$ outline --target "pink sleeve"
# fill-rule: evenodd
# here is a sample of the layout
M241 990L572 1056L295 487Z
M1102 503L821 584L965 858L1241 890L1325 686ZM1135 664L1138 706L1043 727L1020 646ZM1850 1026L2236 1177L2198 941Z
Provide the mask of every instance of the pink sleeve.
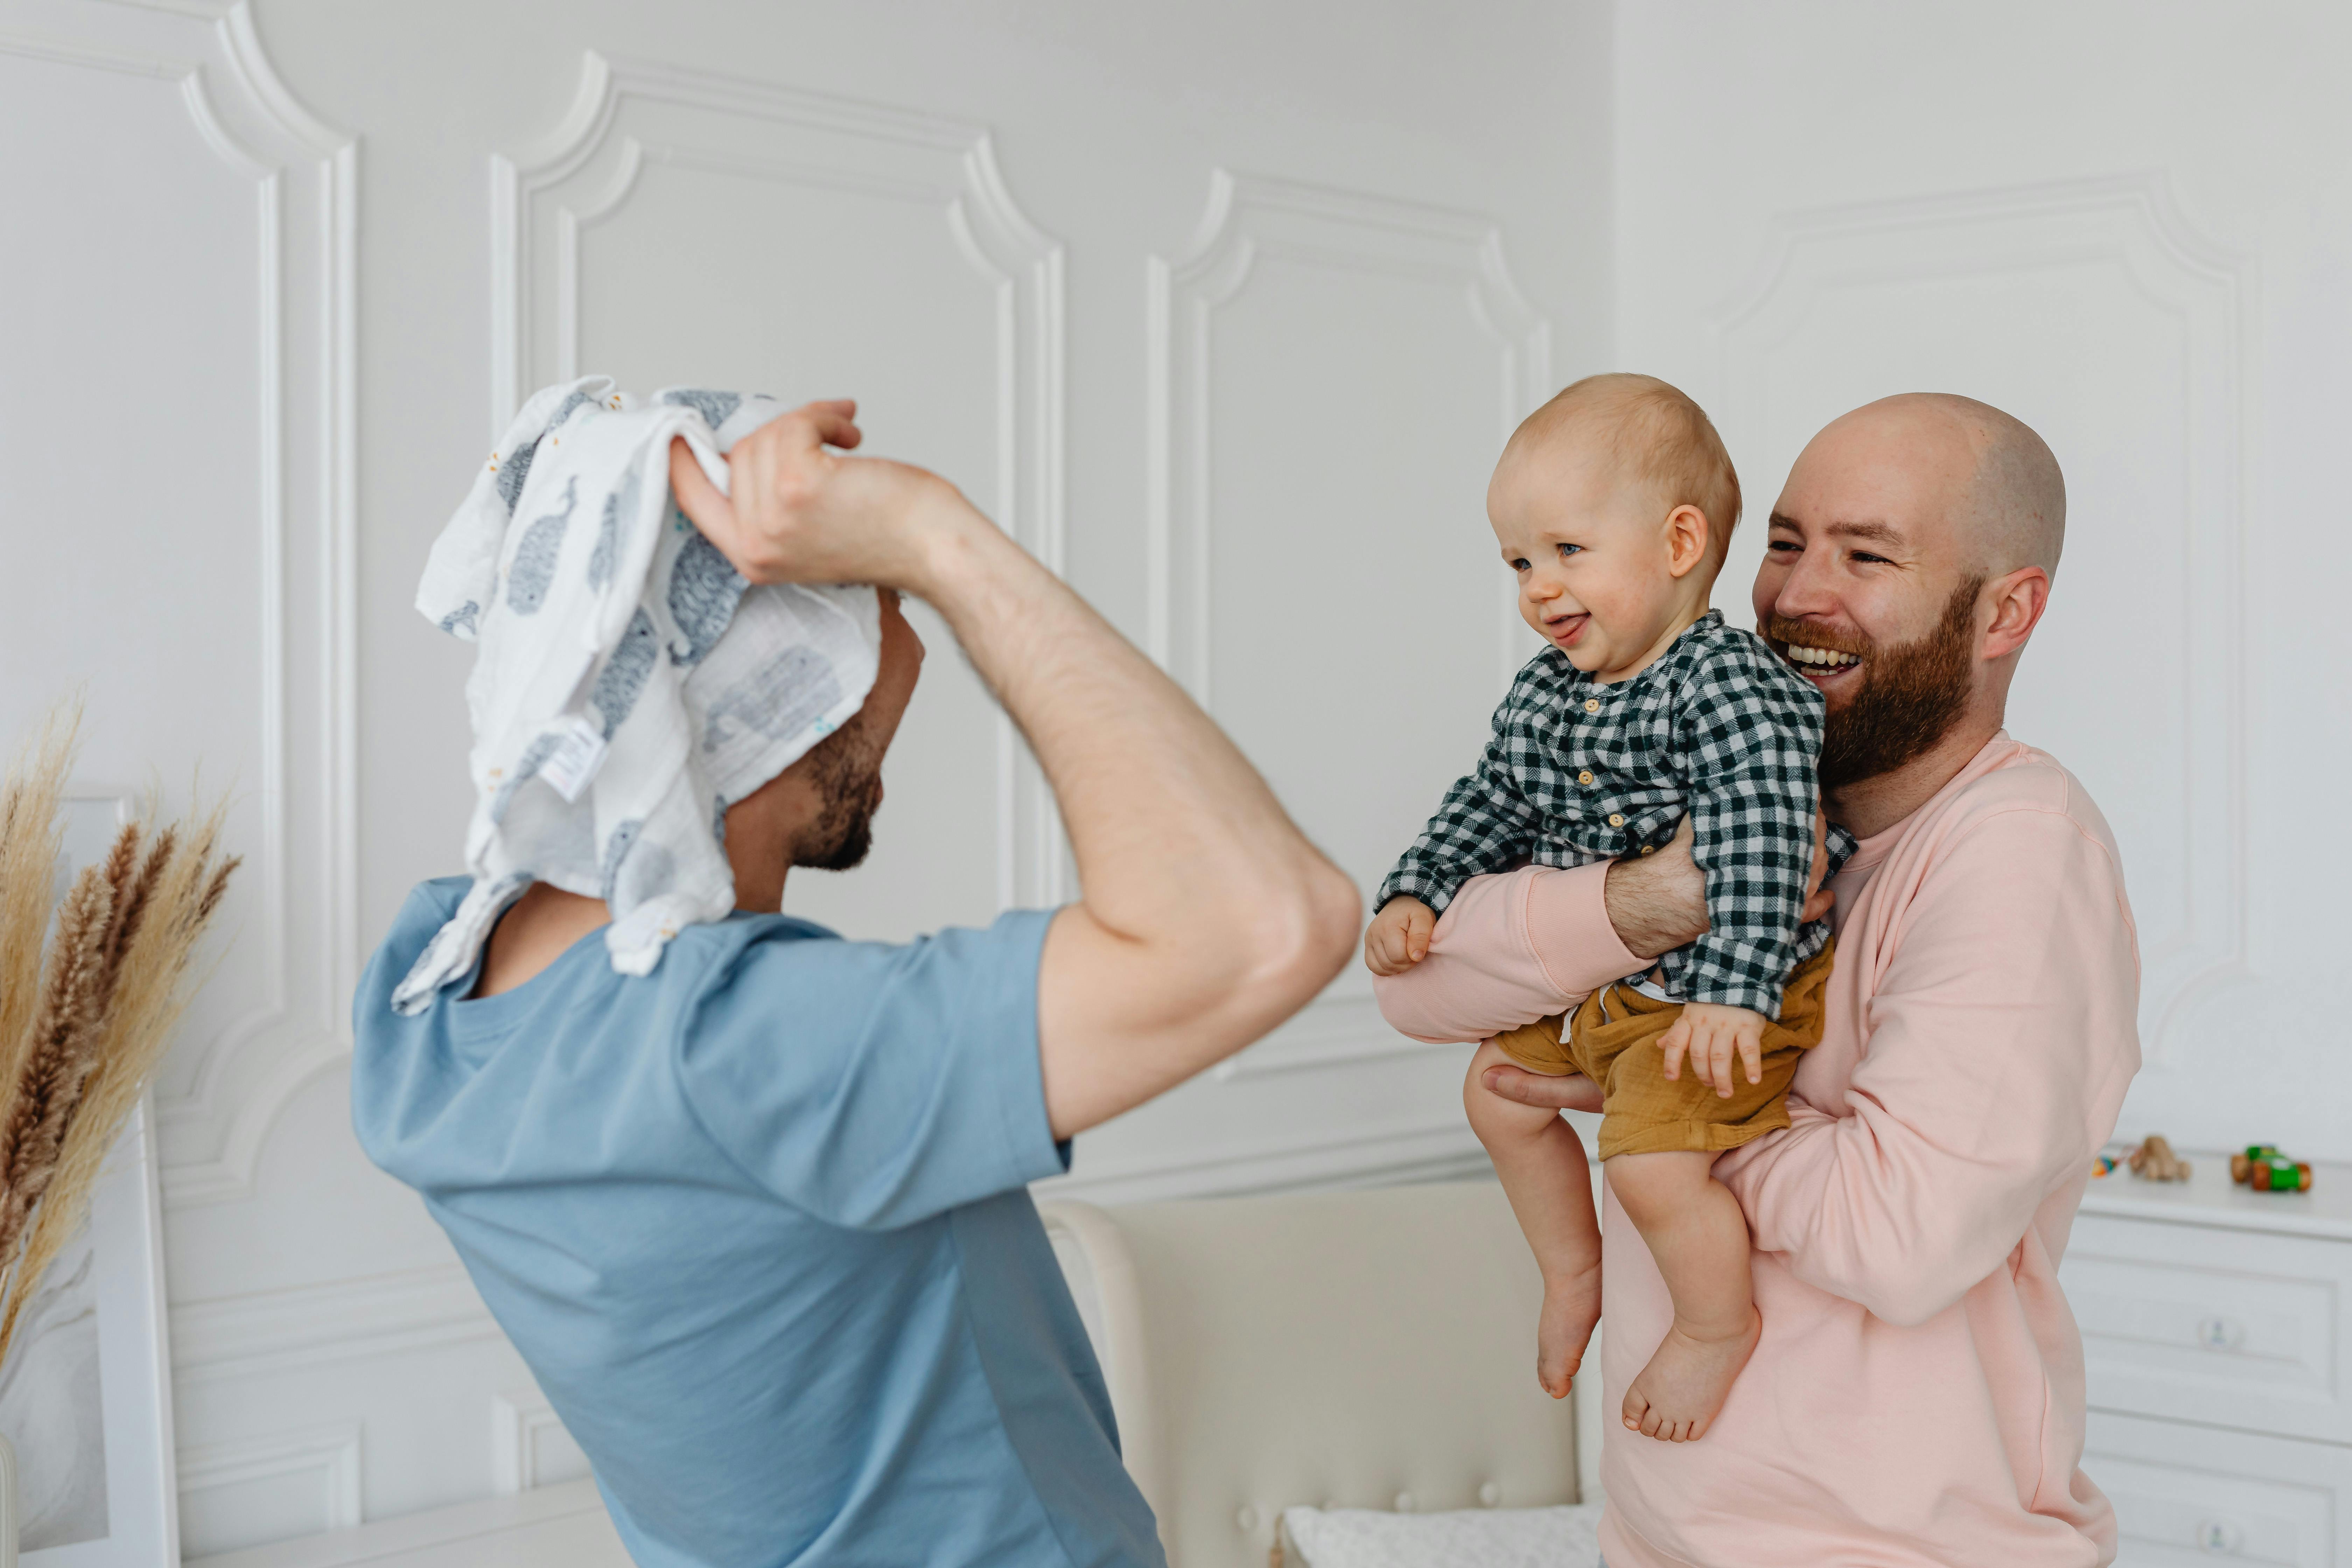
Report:
M1742 1202L1759 1250L1779 1254L1795 1276L1897 1325L1918 1324L1946 1310L1999 1268L2024 1237L2039 1206L2110 1135L2124 1088L2137 1065L2137 955L2120 878L2107 849L2063 813L2014 809L1977 822L1943 847L1900 913L1900 940L1867 1001L1865 1053L1852 1073L1842 1117L1790 1100L1792 1128L1719 1159L1714 1173Z
M1472 878L1463 885L1437 922L1428 953L1422 962L1400 975L1373 978L1376 999L1389 1024L1411 1037L1431 1042L1474 1042L1572 1007L1592 990L1643 968L1643 961L1626 949L1609 921L1602 898L1608 863L1565 870L1538 868Z

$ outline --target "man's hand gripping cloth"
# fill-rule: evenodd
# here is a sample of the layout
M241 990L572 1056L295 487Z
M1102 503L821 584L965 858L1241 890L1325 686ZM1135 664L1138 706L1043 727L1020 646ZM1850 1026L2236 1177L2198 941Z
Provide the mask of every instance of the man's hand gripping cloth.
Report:
M525 405L433 550L415 605L441 629L480 645L467 692L474 738L469 764L477 794L465 854L474 887L394 994L397 1011L420 1012L436 989L470 973L493 922L535 880L607 902L613 918L604 940L615 972L645 975L682 925L723 919L734 907L733 878L721 845L724 810L777 774L861 708L878 669L879 605L872 587L750 585L676 508L667 481L672 437L682 437L722 492L730 480L723 455L743 436L786 411L765 396L671 388L641 406L602 376L542 389Z

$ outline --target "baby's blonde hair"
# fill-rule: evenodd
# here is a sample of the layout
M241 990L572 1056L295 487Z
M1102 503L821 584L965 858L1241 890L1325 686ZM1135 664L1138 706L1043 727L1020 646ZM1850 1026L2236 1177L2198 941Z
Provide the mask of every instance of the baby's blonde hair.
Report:
M1654 490L1667 511L1685 504L1695 507L1708 520L1708 565L1719 568L1742 510L1738 476L1725 445L1706 413L1688 395L1662 379L1637 374L1613 373L1588 376L1564 388L1523 422L1512 437L1506 453L1528 444L1552 441L1591 420L1606 421L1605 438L1619 470Z

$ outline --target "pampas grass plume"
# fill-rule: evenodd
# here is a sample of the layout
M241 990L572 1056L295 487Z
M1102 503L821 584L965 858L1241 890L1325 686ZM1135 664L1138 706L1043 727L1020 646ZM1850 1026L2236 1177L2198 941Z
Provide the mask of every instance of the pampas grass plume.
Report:
M48 934L48 899L61 842L56 809L73 761L79 712L52 720L0 795L0 1363L5 1362L20 1315L51 1261L81 1226L104 1162L148 1084L192 994L191 960L239 861L219 854L226 806L215 805L187 825L130 824L121 828L105 858L79 873Z

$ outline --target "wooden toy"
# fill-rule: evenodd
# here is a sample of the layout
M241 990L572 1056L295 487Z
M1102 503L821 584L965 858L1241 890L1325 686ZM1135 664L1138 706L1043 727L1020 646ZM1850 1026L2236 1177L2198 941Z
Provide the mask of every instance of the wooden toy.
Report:
M2188 1181L2191 1173L2191 1163L2179 1157L2162 1135L2150 1135L2128 1157L2128 1163L2134 1174L2144 1179L2164 1182Z
M2309 1190L2314 1176L2309 1163L2290 1160L2281 1155L2275 1145L2249 1145L2242 1153L2232 1153L2231 1162L2232 1180L2258 1191L2294 1192Z
M2091 1174L2095 1178L2106 1176L2118 1167L2120 1162L2116 1156L2102 1152L2095 1157Z

